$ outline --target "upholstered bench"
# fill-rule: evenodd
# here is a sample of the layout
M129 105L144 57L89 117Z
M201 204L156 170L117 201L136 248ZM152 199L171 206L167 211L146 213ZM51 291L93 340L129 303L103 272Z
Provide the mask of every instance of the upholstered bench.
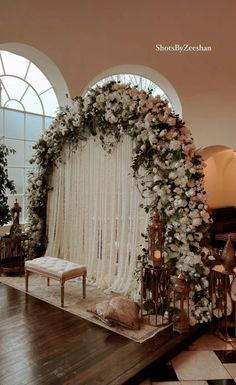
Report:
M83 282L83 298L87 297L86 296L86 279L87 271L86 266L77 264L72 262L54 257L49 256L45 256L26 261L25 264L25 284L26 292L28 292L28 282L29 274L32 273L38 274L47 278L47 284L49 285L50 278L60 281L61 287L61 307L64 307L64 285L65 281L82 276Z

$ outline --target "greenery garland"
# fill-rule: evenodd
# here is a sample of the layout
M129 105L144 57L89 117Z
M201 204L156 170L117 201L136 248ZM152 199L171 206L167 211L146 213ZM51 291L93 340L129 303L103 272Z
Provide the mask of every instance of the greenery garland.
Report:
M204 249L211 220L209 214L203 182L204 172L204 164L194 145L190 130L186 127L184 122L169 108L167 100L161 100L159 96L154 97L149 93L132 86L111 82L103 86L98 86L87 93L85 97L77 97L73 99L71 104L62 108L50 126L43 134L35 146L35 152L30 162L35 166L29 175L28 200L28 212L30 237L33 243L33 256L40 256L44 253L47 241L46 234L46 218L47 196L50 187L48 183L50 174L60 160L62 150L65 143L69 143L74 150L82 142L86 141L92 136L99 138L105 151L110 152L122 138L125 133L132 138L134 145L133 158L131 168L143 195L148 194L153 197L151 203L143 208L148 212L158 209L165 224L165 239L164 252L165 260L172 266L173 276L177 276L180 271L184 272L191 287L191 323L206 322L210 319L210 306L207 275L209 269L202 263L202 253ZM147 259L147 250L144 246L138 260L145 265Z

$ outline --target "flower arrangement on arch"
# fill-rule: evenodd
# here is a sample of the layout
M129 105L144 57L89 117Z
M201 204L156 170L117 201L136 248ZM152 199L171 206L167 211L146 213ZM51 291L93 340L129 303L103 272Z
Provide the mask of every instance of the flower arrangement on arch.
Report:
M122 138L126 134L132 138L134 145L131 169L142 194L150 197L150 203L142 206L147 213L157 208L165 224L164 258L171 267L174 278L180 271L184 272L190 285L192 323L210 321L210 303L208 291L208 269L201 260L202 250L206 245L210 220L204 184L204 162L195 147L191 133L179 116L172 111L167 101L130 85L112 82L92 89L83 97L75 97L70 104L62 108L50 126L42 135L35 146L35 151L31 161L34 167L29 175L28 200L28 212L30 236L33 243L33 253L38 256L42 255L45 249L47 240L46 233L46 218L47 194L50 188L48 181L53 168L60 162L61 151L65 143L69 143L74 149L92 136L99 138L101 144L105 151L110 152ZM147 251L144 247L137 262L145 264L147 260Z

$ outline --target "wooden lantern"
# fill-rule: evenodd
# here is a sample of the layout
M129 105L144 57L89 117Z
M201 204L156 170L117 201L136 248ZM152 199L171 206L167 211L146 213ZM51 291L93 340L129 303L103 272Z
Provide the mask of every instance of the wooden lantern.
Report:
M221 257L221 261L222 263L213 267L210 274L211 280L212 315L212 322L215 335L224 341L228 342L236 340L236 266L235 250L230 238L229 238L223 250Z
M164 231L164 227L162 222L160 216L159 212L156 210L154 210L151 217L151 220L148 227L148 232L149 254L149 260L153 267L157 268L163 265L164 261L163 259Z
M184 273L180 273L175 283L174 288L173 294L174 296L173 300L174 304L173 315L173 330L178 332L181 333L188 332L189 330L189 295L190 289L186 281Z

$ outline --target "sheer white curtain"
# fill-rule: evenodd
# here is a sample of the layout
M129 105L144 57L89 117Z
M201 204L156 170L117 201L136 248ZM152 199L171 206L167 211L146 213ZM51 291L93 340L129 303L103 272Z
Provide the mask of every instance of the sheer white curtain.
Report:
M132 175L131 165L132 141L128 136L124 136L123 140L111 154L106 154L99 143L92 138L82 147L73 153L67 145L63 151L63 162L54 170L51 181L53 188L49 193L48 202L47 227L49 241L46 254L64 258L87 266L88 274L88 279L99 287L127 294L131 292L134 284L133 274L136 267L137 256L139 251L139 246L142 242L141 233L146 231L147 223L147 216L143 209L139 207L142 199Z

